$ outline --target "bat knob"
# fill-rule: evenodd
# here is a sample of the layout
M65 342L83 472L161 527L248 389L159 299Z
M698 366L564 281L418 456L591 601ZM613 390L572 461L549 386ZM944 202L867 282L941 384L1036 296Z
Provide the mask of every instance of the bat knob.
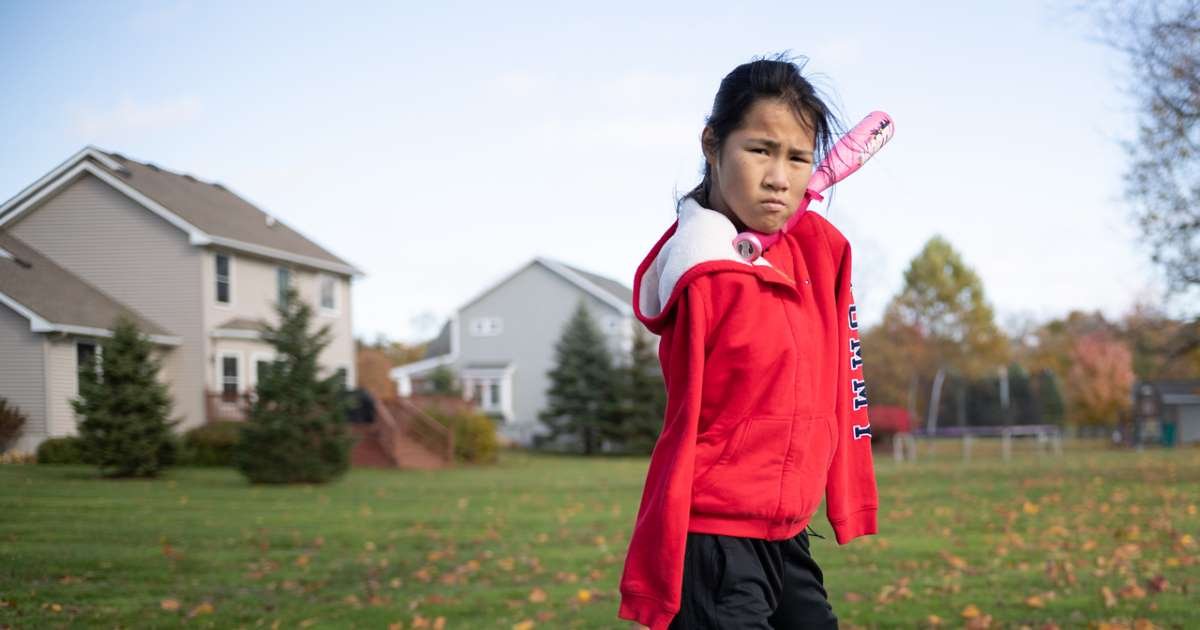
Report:
M734 248L742 259L747 262L753 262L763 253L763 247L761 242L757 236L748 232L744 232L737 235L733 241Z

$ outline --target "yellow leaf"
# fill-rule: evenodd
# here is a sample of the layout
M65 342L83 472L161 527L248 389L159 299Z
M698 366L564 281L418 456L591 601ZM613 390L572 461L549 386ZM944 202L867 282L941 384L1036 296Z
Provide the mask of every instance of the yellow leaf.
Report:
M545 602L547 598L547 594L544 590L539 587L535 587L531 592L528 597L529 601L533 603L540 603Z
M972 619L980 616L981 612L974 604L970 604L965 607L961 613L961 616L966 619Z
M388 625L388 630L404 630L404 625L402 621L397 621L399 622L392 623Z
M512 630L531 630L534 626L534 622L531 620L524 620L512 626Z
M190 618L200 615L212 614L214 612L214 608L210 602L203 602L192 609L189 613Z
M1036 595L1032 595L1025 599L1025 604L1031 607L1036 608L1042 608L1045 606L1044 602L1040 596Z
M1106 608L1110 608L1116 606L1118 602L1116 597L1108 586L1102 586L1101 592L1104 602Z
M300 567L304 567L308 565L310 560L308 554L303 554L295 559L294 565Z
M166 611L176 611L180 608L180 604L177 600L173 599L163 599L160 603L162 609Z
M590 590L586 589L580 589L577 594L578 600L584 603L586 603L590 601L592 597Z
M1023 505L1023 511L1027 514L1033 515L1039 513L1039 506L1029 501L1025 501Z

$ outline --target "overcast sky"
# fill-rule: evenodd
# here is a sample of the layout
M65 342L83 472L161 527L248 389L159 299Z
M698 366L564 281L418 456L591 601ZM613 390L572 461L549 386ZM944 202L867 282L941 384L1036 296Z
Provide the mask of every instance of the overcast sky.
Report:
M552 257L631 284L635 267L674 218L674 197L695 185L701 164L698 137L721 77L752 57L788 50L801 56L851 124L875 108L891 113L897 135L880 155L837 189L832 208L819 208L850 240L855 252L854 286L863 325L877 323L908 262L934 233L944 235L980 275L1002 326L1017 317L1045 319L1078 307L1118 317L1138 298L1155 300L1161 284L1136 236L1120 191L1126 160L1119 141L1133 137L1133 113L1122 59L1090 38L1091 28L1063 2L852 3L703 3L594 3L568 10L562 3L0 2L0 139L0 198L8 198L87 144L224 184L367 272L354 286L353 317L357 336L420 340L463 302L537 255Z

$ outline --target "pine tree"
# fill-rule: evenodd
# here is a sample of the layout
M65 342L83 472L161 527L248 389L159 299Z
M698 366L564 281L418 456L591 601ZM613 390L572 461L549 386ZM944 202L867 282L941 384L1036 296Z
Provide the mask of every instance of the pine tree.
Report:
M112 337L102 342L100 356L94 363L81 365L79 371L79 397L70 402L80 416L79 431L84 461L97 465L102 475L108 477L152 477L174 463L178 447L172 431L180 420L167 420L173 403L167 388L157 377L160 365L151 341L142 335L132 319L122 315L114 324Z
M618 436L615 372L612 359L603 336L581 300L556 345L556 366L548 372L551 384L547 392L547 406L538 416L551 430L543 439L552 440L562 435L576 436L584 454L597 452L601 438Z
M1040 372L1038 376L1038 397L1042 422L1061 426L1064 422L1065 408L1063 397L1058 384L1058 380L1054 372L1047 369Z
M642 326L636 326L628 365L623 366L619 373L621 389L618 395L620 406L621 437L627 452L650 453L662 428L666 405L666 390L653 338Z
M263 338L274 346L276 358L259 378L256 397L242 431L234 459L236 467L251 481L257 483L323 483L341 476L348 469L353 439L346 425L346 402L344 377L339 371L319 379L319 355L331 340L328 324L312 334L309 330L313 309L298 296L294 288L289 288L283 301L275 306L280 320L277 327L264 326Z

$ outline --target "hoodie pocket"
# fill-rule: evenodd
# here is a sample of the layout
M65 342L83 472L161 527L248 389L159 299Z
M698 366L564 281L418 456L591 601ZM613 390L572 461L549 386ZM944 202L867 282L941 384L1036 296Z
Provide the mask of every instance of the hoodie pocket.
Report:
M778 506L784 462L792 437L793 417L761 416L746 419L739 423L722 453L715 463L697 478L693 485L692 507L700 512L752 517L771 517Z

